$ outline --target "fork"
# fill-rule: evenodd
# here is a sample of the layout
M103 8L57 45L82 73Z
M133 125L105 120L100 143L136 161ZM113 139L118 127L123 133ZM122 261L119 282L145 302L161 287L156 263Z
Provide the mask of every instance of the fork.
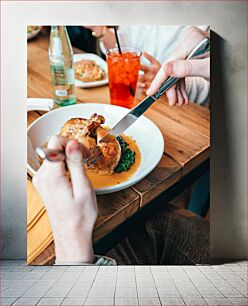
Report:
M65 160L66 158L64 150L50 149L38 147L35 150L38 155L43 159L46 159L51 162L57 162ZM83 159L83 162L90 166L97 162L103 155L101 151L99 146L95 146L90 149L91 153L91 155L89 158L85 159Z

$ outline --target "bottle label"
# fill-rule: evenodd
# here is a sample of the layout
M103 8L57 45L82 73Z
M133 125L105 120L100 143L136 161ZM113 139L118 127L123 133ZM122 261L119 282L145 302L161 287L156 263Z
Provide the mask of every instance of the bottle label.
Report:
M68 96L67 95L67 90L61 90L57 89L56 91L55 89L55 94L60 97Z
M66 69L67 82L70 84L73 84L74 82L74 70L75 69L70 68Z
M66 83L65 70L63 66L57 65L55 66L51 66L51 71L54 84L59 85L67 84Z
M51 71L54 84L58 85L73 84L74 82L74 69L72 68L66 68L63 66L57 65L55 66L51 66Z

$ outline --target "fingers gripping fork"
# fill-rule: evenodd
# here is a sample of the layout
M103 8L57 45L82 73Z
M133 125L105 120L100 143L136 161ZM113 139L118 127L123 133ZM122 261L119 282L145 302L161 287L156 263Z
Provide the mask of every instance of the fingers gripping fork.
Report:
M89 158L85 159L84 160L85 163L89 166L93 165L96 162L100 159L103 155L99 146L94 146L94 147L90 149L91 153L91 156Z
M65 160L65 154L64 150L49 149L38 147L36 148L36 152L42 159L46 159L51 162L59 162ZM92 165L100 159L103 155L101 151L99 146L94 146L94 147L90 149L91 155L89 158L85 159L83 159L83 162L87 164L87 166L91 166Z

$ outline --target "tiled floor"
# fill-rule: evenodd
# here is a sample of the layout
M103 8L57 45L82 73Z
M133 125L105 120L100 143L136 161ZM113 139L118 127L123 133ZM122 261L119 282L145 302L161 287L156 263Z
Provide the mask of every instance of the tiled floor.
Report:
M239 262L222 265L202 266L138 266L96 267L92 266L80 267L54 266L50 267L28 266L22 261L2 261L1 268L1 300L0 305L106 305L175 305L247 305L247 262Z

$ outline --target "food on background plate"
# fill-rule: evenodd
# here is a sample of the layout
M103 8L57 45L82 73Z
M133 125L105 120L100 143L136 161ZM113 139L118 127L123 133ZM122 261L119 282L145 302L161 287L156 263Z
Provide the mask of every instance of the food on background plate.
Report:
M27 26L27 33L29 34L33 32L34 31L38 30L39 28L39 26Z
M95 61L91 60L81 60L79 61L74 63L75 69L75 78L83 82L91 82L103 80L106 78L106 74L104 70L98 65L97 65Z
M115 185L127 180L136 171L139 166L141 159L140 151L135 141L131 137L124 135L118 136L117 138L113 137L107 142L99 142L104 136L108 134L109 128L102 126L105 122L105 118L101 115L93 114L90 119L76 118L69 119L61 128L60 135L71 139L75 139L90 149L96 146L99 146L103 156L96 162L92 165L84 164L87 169L87 173L95 188L100 188Z

